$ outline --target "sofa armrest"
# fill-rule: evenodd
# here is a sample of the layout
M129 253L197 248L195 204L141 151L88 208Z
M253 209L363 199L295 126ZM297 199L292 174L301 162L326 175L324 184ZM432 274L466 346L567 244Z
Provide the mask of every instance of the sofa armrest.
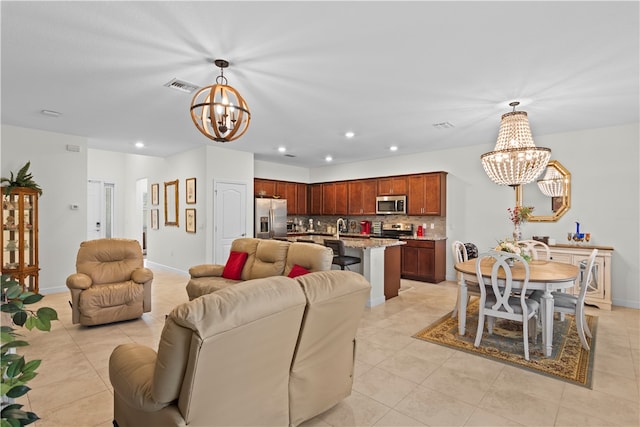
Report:
M131 275L131 279L135 282L141 284L143 284L152 280L153 278L153 273L150 269L146 268L139 268L135 270L134 270Z
M189 271L191 278L206 277L221 277L224 269L224 265L210 264L200 264L202 265L197 265L190 268Z
M157 354L153 349L139 344L131 343L117 346L113 351L109 360L109 377L115 393L131 406L139 410L150 412L158 411L171 403L158 402L153 399L152 390Z
M67 277L66 283L67 287L71 289L87 289L92 286L92 281L91 277L83 273L75 273Z

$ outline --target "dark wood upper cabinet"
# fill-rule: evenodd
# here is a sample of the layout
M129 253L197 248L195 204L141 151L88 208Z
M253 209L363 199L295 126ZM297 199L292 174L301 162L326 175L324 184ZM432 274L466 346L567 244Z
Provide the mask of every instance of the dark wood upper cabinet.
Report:
M321 215L323 206L323 184L311 184L309 187L309 210L308 214L313 215Z
M376 179L369 179L365 180L347 181L348 203L348 215L376 215L376 206L375 199L377 192L377 188L378 184Z
M307 184L301 183L297 183L296 186L297 210L296 214L301 215L308 215L308 188Z
M378 178L377 180L378 188L377 195L403 195L407 194L407 178L404 176L400 176L396 177L392 177Z
M434 173L411 175L407 178L408 187L407 202L407 215L419 215L442 216L446 216L446 172L436 172Z
M276 181L272 180L263 179L256 178L254 181L254 195L262 197L273 197L276 193Z
M348 186L346 181L335 182L335 209L334 213L337 215L347 215L348 211L347 209L348 205L348 193L347 188Z

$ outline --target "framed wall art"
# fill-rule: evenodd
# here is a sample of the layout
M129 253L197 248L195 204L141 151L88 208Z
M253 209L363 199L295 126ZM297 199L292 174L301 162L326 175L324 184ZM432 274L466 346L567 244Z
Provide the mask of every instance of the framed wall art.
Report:
M175 181L164 182L164 206L165 222L165 226L179 226L178 216L179 210L179 193L178 188L179 180L173 180Z
M189 204L195 204L196 202L196 178L189 178L187 179L186 180L186 203Z
M196 233L196 209L192 208L185 209L185 210L186 232L191 233Z
M159 203L159 185L160 184L156 183L151 185L151 204L154 205L158 205Z
M152 209L151 212L151 229L155 230L159 229L159 209Z

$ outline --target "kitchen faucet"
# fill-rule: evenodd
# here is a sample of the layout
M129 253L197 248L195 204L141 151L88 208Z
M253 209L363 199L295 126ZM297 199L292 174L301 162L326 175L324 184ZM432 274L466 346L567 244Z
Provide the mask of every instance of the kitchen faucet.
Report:
M341 222L343 226L346 227L346 224L344 219L340 218L339 217L336 223L336 238L339 239L340 225Z

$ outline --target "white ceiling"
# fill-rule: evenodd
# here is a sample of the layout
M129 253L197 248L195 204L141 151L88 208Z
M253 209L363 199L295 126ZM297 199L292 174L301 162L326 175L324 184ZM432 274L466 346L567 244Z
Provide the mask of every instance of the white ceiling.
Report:
M391 156L388 146L398 145L397 155L496 142L500 115L510 110L507 103L518 99L529 116L534 136L639 122L639 2L416 2L123 2L119 1L1 2L1 79L2 123L88 137L89 147L163 157L208 144L255 153L257 159L304 167L322 167L326 155L333 155L334 164ZM215 143L198 132L189 115L191 96L162 86L175 77L202 86L213 84L219 71L211 62L218 57L232 62L224 75L246 100L252 112L250 128L241 139L225 144ZM62 112L58 119L39 114L42 109ZM432 125L449 121L455 128L439 129ZM285 157L276 149L283 145L295 158ZM343 135L349 129L357 135L349 141ZM139 151L133 145L142 140L147 146Z

